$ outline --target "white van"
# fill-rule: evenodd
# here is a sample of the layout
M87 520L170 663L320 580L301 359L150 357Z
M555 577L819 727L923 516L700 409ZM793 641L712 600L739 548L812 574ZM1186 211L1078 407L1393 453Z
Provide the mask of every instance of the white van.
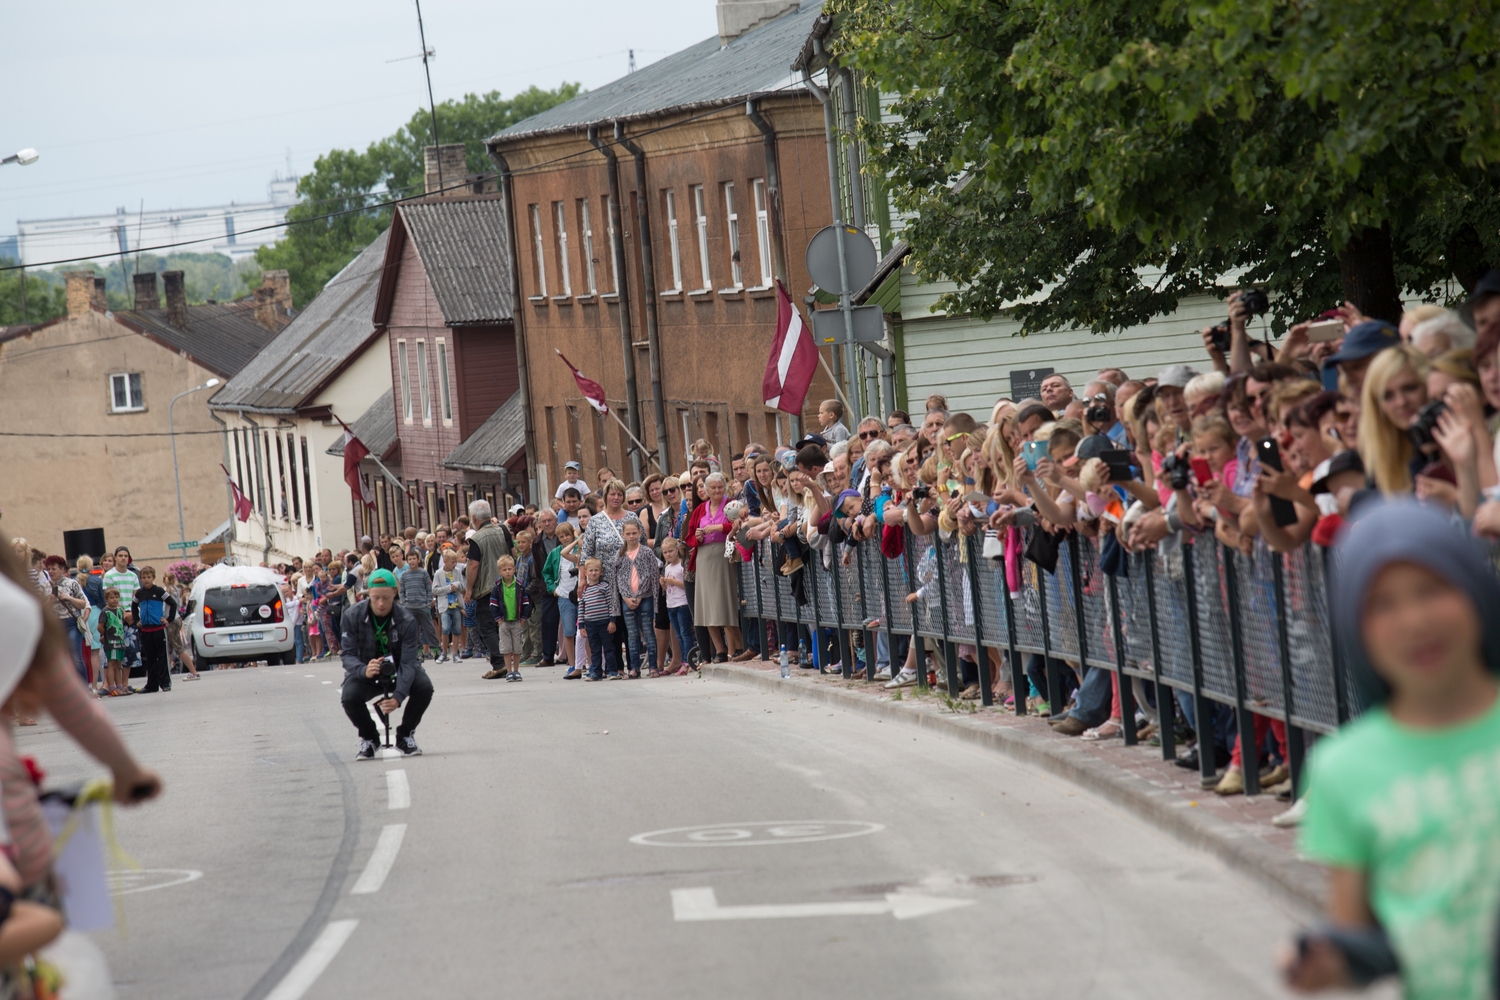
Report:
M291 625L287 620L280 589L284 577L268 568L217 565L206 570L194 580L190 598L193 652L200 667L209 667L218 662L250 662L264 660L271 664L292 664L295 657L295 642Z

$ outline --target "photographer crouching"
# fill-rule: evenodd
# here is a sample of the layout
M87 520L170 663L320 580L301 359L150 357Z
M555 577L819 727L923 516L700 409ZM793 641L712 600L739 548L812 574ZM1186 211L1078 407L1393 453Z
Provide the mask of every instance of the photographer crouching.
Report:
M396 604L397 580L389 570L380 569L372 573L367 583L368 597L345 612L342 619L342 658L346 673L341 699L346 714L359 732L360 744L356 760L373 759L380 736L367 707L372 700L383 695L377 706L385 715L406 704L394 743L404 756L421 754L413 735L435 691L421 663L420 629L417 621L410 612Z

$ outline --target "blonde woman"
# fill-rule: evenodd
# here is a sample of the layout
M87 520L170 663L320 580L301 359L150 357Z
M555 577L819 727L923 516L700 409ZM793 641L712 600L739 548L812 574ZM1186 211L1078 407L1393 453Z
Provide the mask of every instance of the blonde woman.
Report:
M1361 395L1361 410L1359 420L1359 450L1365 466L1380 490L1386 495L1413 492L1415 474L1429 459L1417 454L1406 433L1428 401L1426 380L1430 370L1430 361L1423 353L1407 345L1397 345L1378 353L1368 367Z

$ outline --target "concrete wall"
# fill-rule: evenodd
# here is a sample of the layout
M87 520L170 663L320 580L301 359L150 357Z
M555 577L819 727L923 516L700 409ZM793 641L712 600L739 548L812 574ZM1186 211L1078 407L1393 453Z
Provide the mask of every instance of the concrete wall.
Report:
M216 375L178 352L134 332L95 310L37 330L31 338L6 343L0 350L0 442L0 534L25 537L43 551L63 553L63 530L103 526L108 546L128 545L137 561L162 562L179 554L166 546L179 538L171 443L168 433L168 404L173 396ZM220 524L228 513L222 472L223 439L206 406L211 389L179 399L174 411L186 538L196 540ZM140 372L146 408L140 412L111 414L109 376L113 372Z

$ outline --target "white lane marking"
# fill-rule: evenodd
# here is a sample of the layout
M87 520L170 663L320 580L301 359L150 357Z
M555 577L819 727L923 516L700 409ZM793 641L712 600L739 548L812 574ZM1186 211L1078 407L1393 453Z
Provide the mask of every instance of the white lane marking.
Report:
M334 682L327 680L320 682L324 685L330 685Z
M410 808L410 791L406 773L403 769L392 769L385 772L388 797L388 809L393 810Z
M674 920L681 922L872 915L890 914L900 921L975 904L975 900L930 896L914 893L889 893L880 901L807 903L803 904L770 904L727 906L718 905L714 888L701 887L671 890Z
M318 937L272 992L267 996L265 1000L300 1000L312 986L333 960L352 934L358 923L355 918L330 922Z
M393 865L402 843L406 828L406 824L391 824L383 828L373 852L364 870L351 891L352 895L375 893L381 888Z
M637 845L671 847L724 847L803 843L848 838L876 833L884 829L882 824L864 821L759 821L744 823L724 823L659 830L632 836L629 841Z
M400 750L394 747L379 749L378 754L380 759L401 759L403 755Z
M303 676L306 678L313 678L316 676L312 674L307 674Z
M115 895L121 895L155 890L188 883L203 877L203 871L194 870L162 869L136 869L112 872L108 876L111 889ZM151 884L149 876L166 876L167 880Z

